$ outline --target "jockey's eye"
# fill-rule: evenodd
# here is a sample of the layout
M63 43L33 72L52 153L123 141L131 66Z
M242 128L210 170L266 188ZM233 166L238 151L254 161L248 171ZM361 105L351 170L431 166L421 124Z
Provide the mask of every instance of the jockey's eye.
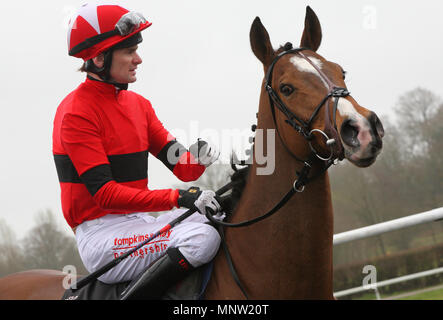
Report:
M291 85L285 84L281 84L279 88L281 93L285 96L288 96L292 94L294 90L294 87Z

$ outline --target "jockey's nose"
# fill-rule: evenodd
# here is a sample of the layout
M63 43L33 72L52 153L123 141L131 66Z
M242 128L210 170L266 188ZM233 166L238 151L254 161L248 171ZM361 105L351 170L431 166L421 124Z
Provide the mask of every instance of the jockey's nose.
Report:
M142 59L138 53L135 53L135 56L133 62L136 65L138 65L142 63L143 62Z

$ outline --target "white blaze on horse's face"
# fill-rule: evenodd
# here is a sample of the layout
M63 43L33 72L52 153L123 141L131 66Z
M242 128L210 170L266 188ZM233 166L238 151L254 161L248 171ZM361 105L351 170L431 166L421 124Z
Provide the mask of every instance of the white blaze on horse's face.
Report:
M304 72L308 72L318 76L318 77L322 82L328 90L328 85L324 79L322 78L318 72L307 60L300 56L297 55L290 58L290 61L299 71ZM317 67L321 70L323 65L321 60L317 58L311 56L307 56L315 65Z

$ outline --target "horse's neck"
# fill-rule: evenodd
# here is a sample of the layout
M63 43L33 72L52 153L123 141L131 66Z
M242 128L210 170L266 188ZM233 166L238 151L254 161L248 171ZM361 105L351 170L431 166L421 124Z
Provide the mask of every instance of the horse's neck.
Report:
M272 115L269 111L269 104L262 101L267 101L267 97L263 98L263 91L259 112L261 116L258 120L258 132L264 139L255 139L254 154L254 159L243 194L235 214L235 221L244 218L252 218L270 209L289 191L297 177L297 172L300 172L304 165L301 161L296 160L291 152L295 154L302 159L308 158L307 154L307 142L303 136L295 132L292 137L283 137L284 143L275 128L274 121ZM319 215L324 214L328 216L322 219L333 218L329 215L332 211L328 173L321 174L324 164L320 161L313 163L310 176L319 176L308 184L303 193L296 193L290 201L271 218L276 221L287 222L300 219L297 217L303 217L303 221L318 221ZM257 164L265 158L260 154L264 149L268 160L265 165ZM290 151L285 144L299 145ZM274 137L267 134L268 130L274 130ZM273 160L271 154L275 155L275 165L270 164ZM256 146L262 142L264 147ZM262 158L257 162L257 156ZM286 125L280 123L279 127ZM300 155L300 151L306 154Z
M332 251L333 219L328 176L325 174L307 185L303 193L296 193L288 203L271 217L254 225L244 228L226 230L226 239L232 254L235 265L242 280L254 298L313 298L317 299L332 298ZM237 222L256 217L266 212L279 202L284 195L289 191L296 176L294 171L282 169L277 161L275 173L269 176L259 176L255 174L256 166L252 166L247 184L232 221Z
M332 298L332 249L333 221L332 208L328 174L324 173L307 185L303 193L296 193L290 201L274 215L266 220L245 228L226 230L226 238L241 279L245 282L248 291L258 298ZM254 160L244 192L232 219L233 222L254 218L268 211L281 200L291 187L297 176L295 172L301 170L302 164L294 159L285 148L276 132L275 143L275 171L270 175L257 175L259 166ZM315 166L312 171L319 171Z

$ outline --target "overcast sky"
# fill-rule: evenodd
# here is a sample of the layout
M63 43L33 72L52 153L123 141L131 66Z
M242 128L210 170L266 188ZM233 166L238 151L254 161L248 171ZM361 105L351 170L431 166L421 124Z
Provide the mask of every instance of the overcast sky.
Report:
M395 104L400 95L418 86L424 87L442 97L443 56L442 21L443 2L438 0L407 1L349 0L322 1L282 0L226 0L222 1L202 0L146 0L142 1L119 1L127 7L140 12L154 24L143 33L144 39L139 51L144 61L138 70L138 81L129 88L140 93L152 102L158 116L170 131L177 134L187 146L198 136L211 135L220 144L223 159L227 160L232 148L241 149L241 141L246 141L250 126L254 123L263 72L261 65L249 48L249 29L254 18L258 15L269 32L274 48L288 41L298 45L301 37L306 5L310 5L319 17L323 30L323 41L318 53L329 60L339 63L347 72L347 86L356 101L381 115L392 115ZM83 81L84 75L76 71L81 64L80 60L68 56L66 35L69 15L85 1L9 1L2 3L2 18L0 24L1 51L0 126L1 155L0 160L0 215L20 238L33 226L35 214L40 210L52 209L68 233L69 229L62 216L60 201L60 190L52 155L52 122L57 107L63 98ZM157 159L149 157L149 185L151 189L169 187L180 182ZM242 136L242 140L230 139L233 135Z

